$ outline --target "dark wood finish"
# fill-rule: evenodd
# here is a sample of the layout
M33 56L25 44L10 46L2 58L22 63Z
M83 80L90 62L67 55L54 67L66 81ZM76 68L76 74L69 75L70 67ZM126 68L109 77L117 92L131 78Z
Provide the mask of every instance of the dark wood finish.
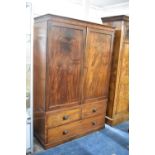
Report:
M43 113L39 112L41 113L37 112L39 113L34 113L34 133L35 135L39 140L40 141L43 143L45 143L45 115L44 117L45 113L41 112Z
M104 126L104 117L103 115L99 115L99 116L86 119L72 123L65 125L54 128L48 129L47 134L48 139L47 141L51 146L55 146L57 143L61 143L69 140L75 137L78 137L92 131L93 130L100 128Z
M91 22L81 20L77 19L75 19L67 17L57 16L59 15L45 14L47 15L43 15L35 18L35 23L41 22L54 21L64 23L73 24L71 25L85 26L89 27L89 26L99 29L103 29L105 30L113 33L114 31L114 29L110 26L106 25L104 26L101 24L99 24Z
M129 22L129 16L123 15L119 15L117 16L103 17L102 20L103 23L106 23L118 21L124 21Z
M85 70L84 87L84 102L87 100L98 98L105 97L108 95L108 86L109 80L108 76L109 76L111 60L112 48L112 42L113 38L111 34L106 33L106 31L98 29L88 28L87 35L87 41L85 58L85 62L84 66Z
M45 107L45 91L46 73L46 45L47 35L46 31L47 27L46 22L39 22L34 25L34 41L33 60L34 66L33 81L33 90L34 108L34 132L37 137L44 143L45 143L45 113L44 115Z
M101 114L102 116L104 114L106 110L106 106L107 102L106 100L102 100L104 101L92 102L85 104L83 104L82 109L82 118L92 117L93 116Z
M46 122L47 120L46 124L48 128L53 127L54 127L68 123L73 121L80 120L81 116L81 108L73 108L75 109L68 110L64 110L64 109L57 112L55 111L53 111L46 113Z
M103 24L105 24L111 26L116 27L114 43L113 56L112 68L111 73L110 84L109 101L107 105L107 111L106 113L107 117L106 122L111 125L115 125L129 119L129 94L128 90L129 84L128 74L129 70L129 26L129 20L128 16L117 16L115 17L110 17L102 18Z
M35 112L42 111L46 110L45 109L45 90L46 72L46 42L47 36L46 31L47 27L46 22L39 22L41 23L36 23L34 26L34 57L33 63L34 62L34 97L34 103L38 103L36 104L34 104L34 108Z
M86 33L86 29L85 27L75 26L70 24L58 23L49 21L48 24L48 65L47 72L48 76L47 81L47 110L58 107L59 108L63 106L68 105L66 106L80 104L81 98L81 78L83 61L84 45Z
M45 15L35 19L34 34L34 131L36 136L44 147L47 148L57 145L69 140L99 129L104 126L104 120L106 107L106 103L108 98L109 81L114 33L114 29L109 26L103 26L103 25L69 18L52 15Z

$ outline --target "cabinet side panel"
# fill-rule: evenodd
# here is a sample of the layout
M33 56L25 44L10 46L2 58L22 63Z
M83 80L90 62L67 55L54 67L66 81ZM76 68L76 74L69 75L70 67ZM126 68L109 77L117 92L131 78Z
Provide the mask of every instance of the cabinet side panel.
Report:
M128 101L129 95L128 89L129 81L129 74L128 76L129 68L129 45L128 43L124 43L124 46L122 56L121 71L119 83L119 88L117 102L116 114L118 113L125 112L123 113L128 113L129 107L129 99Z
M119 54L120 46L121 32L120 30L116 30L115 33L114 45L113 50L112 65L111 72L110 81L109 96L109 101L107 105L107 115L108 117L112 117L113 113L114 102L116 87L117 70L118 68Z
M107 123L113 125L115 125L124 121L128 119L129 109L129 98L128 100L129 94L128 90L129 80L128 76L129 54L129 46L128 48L129 42L129 25L128 21L121 20L119 21L112 21L104 22L103 20L103 24L109 25L115 27L116 31L115 36L113 54L113 62L112 66L110 84L110 88L109 101L107 105Z
M33 89L34 101L33 99L34 105L34 130L35 134L39 139L44 140L44 126L45 119L44 115L45 105L45 89L46 71L46 37L47 26L46 22L42 22L38 23L35 23L34 26L34 41L33 60L34 73L33 82Z
M45 113L43 112L37 112L39 113L35 113L34 116L34 134L39 141L43 144L45 143Z
M44 111L45 107L45 88L46 70L46 23L44 22L40 23L35 23L34 28L34 61L33 59L34 65L34 112Z

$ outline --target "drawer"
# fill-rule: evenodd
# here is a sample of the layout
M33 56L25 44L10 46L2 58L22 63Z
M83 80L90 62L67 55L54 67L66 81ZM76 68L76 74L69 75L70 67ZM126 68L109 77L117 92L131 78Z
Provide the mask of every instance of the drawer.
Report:
M49 129L47 129L47 141L49 144L53 144L53 145L67 141L74 138L74 137L78 137L83 135L87 133L98 129L103 127L104 125L105 119L103 115L99 115L99 116L94 117L82 120L64 125L57 127Z
M102 101L104 100L97 102L86 103L82 105L82 118L86 118L101 114L104 115L105 115L106 107L106 103L107 101L106 100Z
M73 137L77 136L80 132L81 128L80 130L80 121L72 123L71 123L57 127L53 128L47 130L47 139L48 143L56 143L60 141L65 141Z
M65 124L66 123L67 123L78 120L81 118L81 108L74 108L76 109L66 110L54 112L50 112L46 113L46 126L47 128L54 127Z
M105 118L104 115L97 115L99 116L89 118L82 120L82 125L81 123L82 127L82 133L84 134L88 132L92 131L96 129L98 129L104 126L105 122Z

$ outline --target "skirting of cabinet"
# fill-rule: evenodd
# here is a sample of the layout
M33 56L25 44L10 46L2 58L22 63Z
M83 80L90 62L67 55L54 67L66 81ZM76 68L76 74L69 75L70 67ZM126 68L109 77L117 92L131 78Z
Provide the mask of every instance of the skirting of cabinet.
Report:
M54 128L46 129L46 139L47 143L43 143L41 140L41 143L45 149L55 146L68 141L74 139L78 137L80 137L89 133L100 129L104 127L104 121L105 123L104 115L97 115L99 116L89 118L82 120L71 123L69 123L66 125L59 126Z
M106 116L105 122L110 125L113 126L118 124L129 119L129 114L127 113L121 113L116 115L112 118Z

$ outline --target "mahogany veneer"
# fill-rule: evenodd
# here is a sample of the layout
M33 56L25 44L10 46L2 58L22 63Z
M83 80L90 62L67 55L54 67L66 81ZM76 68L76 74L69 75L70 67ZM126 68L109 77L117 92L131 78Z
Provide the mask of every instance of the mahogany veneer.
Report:
M111 63L113 45L114 29L109 26L105 26L98 24L69 18L52 15L45 15L35 18L34 29L34 132L36 136L45 148L48 148L60 144L69 140L86 134L104 127L106 106L108 97L108 92Z
M129 69L129 17L124 15L119 16L107 17L102 18L103 25L104 24L115 27L116 29L115 33L114 46L112 64L110 83L109 101L107 105L106 120L107 123L111 125L115 125L120 123L129 119Z

